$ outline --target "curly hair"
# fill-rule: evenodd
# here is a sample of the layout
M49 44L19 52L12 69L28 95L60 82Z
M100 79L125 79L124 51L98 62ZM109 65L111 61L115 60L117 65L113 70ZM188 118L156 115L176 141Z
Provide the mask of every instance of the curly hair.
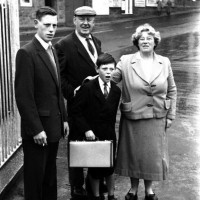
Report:
M146 24L141 25L137 28L135 32L132 36L132 39L131 39L133 43L133 45L135 45L139 50L139 47L138 42L142 34L142 32L148 32L148 34L153 36L154 38L155 45L154 50L160 42L161 40L160 32L159 31L155 31L155 30L150 24L146 23Z

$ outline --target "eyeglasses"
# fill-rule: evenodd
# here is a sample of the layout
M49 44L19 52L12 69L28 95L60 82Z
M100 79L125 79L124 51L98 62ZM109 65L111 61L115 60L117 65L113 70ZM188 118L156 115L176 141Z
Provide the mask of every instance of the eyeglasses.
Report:
M79 21L83 22L87 21L89 23L94 22L95 18L96 17L88 17L82 16L84 17L78 16L76 17L80 20Z

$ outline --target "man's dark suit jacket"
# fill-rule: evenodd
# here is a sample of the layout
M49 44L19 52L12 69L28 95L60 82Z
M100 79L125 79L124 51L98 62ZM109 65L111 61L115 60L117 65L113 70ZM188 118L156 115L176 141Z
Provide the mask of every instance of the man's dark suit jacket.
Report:
M64 131L63 124L63 116L66 120L63 97L61 91L61 87L55 73L51 62L47 53L38 40L35 37L31 42L20 49L17 54L16 59L15 93L16 100L20 115L21 115L21 134L23 139L33 139L33 137L39 133L44 130L47 135L47 142L57 142L61 137ZM55 60L58 67L59 66L57 58L54 51ZM59 74L59 67L58 69L58 76ZM60 76L57 77L60 79Z
M116 116L121 93L121 91L118 86L115 85L115 83L111 82L111 88L107 99L105 99L100 87L99 82L97 78L83 85L75 97L72 111L73 121L77 128L72 137L70 138L73 140L82 140L85 136L85 131L92 130L97 137L101 140L116 140L115 132L115 128Z
M59 60L61 75L62 89L64 97L68 100L69 106L70 108L70 100L72 99L74 92L75 88L76 88L81 85L83 80L88 76L93 76L97 75L94 62L92 61L87 51L81 42L76 35L75 32L74 32L62 39L57 43L55 45L55 49L56 49ZM101 43L96 37L92 36L93 41L95 45L97 52L98 56L101 52Z

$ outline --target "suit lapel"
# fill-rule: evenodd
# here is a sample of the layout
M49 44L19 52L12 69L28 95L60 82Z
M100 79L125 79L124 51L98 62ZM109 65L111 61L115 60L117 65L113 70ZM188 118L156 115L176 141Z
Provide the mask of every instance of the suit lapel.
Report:
M95 38L92 36L93 41L97 51L98 56L99 55L103 52L101 52L101 48L98 43L96 39L97 38Z
M90 57L87 51L81 42L76 35L75 32L74 32L72 36L73 38L73 40L77 48L79 53L83 58L89 65L90 66L93 68L95 67L95 65L91 58ZM96 47L96 44L95 45Z
M138 76L146 82L148 82L145 78L146 77L143 70L142 71L141 63L141 59L139 58L137 58L137 54L135 54L131 61L131 65L132 67L135 71ZM162 61L160 61L160 60L156 54L154 53L153 70L151 78L151 81L150 82L153 82L160 74L163 68Z
M37 53L38 55L41 59L51 74L53 78L54 82L55 80L56 85L58 85L58 81L54 70L51 62L47 52L45 50L40 43L35 37L33 40L33 42L36 47ZM56 62L56 65L58 65L58 61L56 61L56 58L55 53L53 50L55 59ZM57 68L58 70L58 67ZM59 75L59 72L58 73Z
M98 77L94 80L95 85L94 83L94 86L95 96L103 103L115 101L115 96L116 92L115 88L116 86L114 85L116 84L111 81L111 87L107 98L106 100L102 92L99 84Z
M54 47L52 47L53 53L55 59L56 67L58 75L58 80L61 80L60 79L60 71L58 58L56 53L56 49L55 51ZM59 85L59 81L58 82Z
M107 100L108 102L112 102L111 103L116 101L116 98L115 100L117 92L116 87L117 87L115 83L111 81L111 86L109 94Z
M105 103L106 101L106 100L102 92L99 84L98 77L95 79L94 80L94 88L95 86L94 90L95 92L94 91L96 98L97 96L97 100L98 98L100 102Z
M153 65L154 69L152 73L151 83L152 82L161 74L163 68L163 64L162 61L160 61L156 59L154 59Z

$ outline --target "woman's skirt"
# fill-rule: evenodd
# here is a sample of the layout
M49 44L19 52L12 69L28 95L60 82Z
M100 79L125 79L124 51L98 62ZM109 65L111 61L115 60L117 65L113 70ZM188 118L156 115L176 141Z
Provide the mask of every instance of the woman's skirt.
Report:
M154 118L150 119L130 120L122 117L120 123L119 138L117 155L115 172L120 175L131 177L139 179L150 180L154 181L165 180L168 172L169 161L168 156L168 138L166 134L166 118L160 118L156 119Z

